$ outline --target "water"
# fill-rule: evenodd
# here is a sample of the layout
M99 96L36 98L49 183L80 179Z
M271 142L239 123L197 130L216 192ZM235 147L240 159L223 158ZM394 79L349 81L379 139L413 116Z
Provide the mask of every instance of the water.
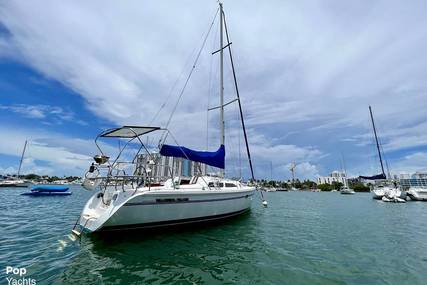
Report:
M220 225L146 235L140 232L107 238L83 238L81 242L71 240L69 233L85 202L91 194L78 187L72 187L73 195L65 197L37 197L19 196L25 189L0 189L0 227L1 231L0 250L1 284L6 284L4 267L8 266L27 267L27 276L36 279L38 284L117 284L121 283L148 284L321 284L426 284L427 276L427 203L419 202L395 204L372 200L370 194L342 195L337 193L287 192L266 192L269 208L262 208L259 200L255 200L250 213Z

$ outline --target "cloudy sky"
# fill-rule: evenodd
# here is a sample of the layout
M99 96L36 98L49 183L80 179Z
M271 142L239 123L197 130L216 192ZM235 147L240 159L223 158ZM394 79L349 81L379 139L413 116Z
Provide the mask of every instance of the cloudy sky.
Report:
M290 175L288 168L293 161L297 163L297 175L302 178L312 178L342 167L342 156L348 172L353 175L378 173L379 169L372 137L368 107L372 106L390 170L394 173L427 170L427 1L274 1L224 1L242 99L257 178L269 177L272 164L274 179L287 179ZM92 138L101 130L123 124L164 126L172 111L217 9L217 1L0 1L0 133L0 172L16 171L25 139L30 141L23 171L61 175L68 174L83 175L95 150ZM216 21L169 127L180 144L199 149L217 149L218 143L218 113L205 110L218 104L218 55L210 55L218 46L218 25ZM235 175L239 164L237 159L239 151L244 155L235 106L229 105L226 110L226 137L228 175ZM225 77L225 96L227 101L234 98L232 79L227 58ZM243 161L243 172L248 173Z

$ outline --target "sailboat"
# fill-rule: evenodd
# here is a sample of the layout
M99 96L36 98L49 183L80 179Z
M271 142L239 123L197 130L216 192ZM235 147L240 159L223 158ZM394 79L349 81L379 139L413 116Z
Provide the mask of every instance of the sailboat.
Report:
M277 191L276 187L272 186L268 186L266 189L266 192L273 192ZM273 166L271 160L270 163L270 181L273 181Z
M298 191L298 190L295 186L295 172L296 164L294 161L289 168L290 172L291 170L292 176L291 189L289 190L294 191Z
M18 170L17 176L15 177L12 176L0 181L0 187L28 187L28 183L22 179L20 178L20 174L23 161L27 145L27 141L25 141L24 148L22 153Z
M159 145L159 157L143 141L142 137L159 131L174 139L172 132L166 128L147 126L124 126L107 130L99 134L95 139L95 143L101 153L94 157L94 161L85 176L83 188L97 191L87 202L72 231L77 236L86 233L163 227L226 219L247 212L250 208L256 189L238 180L225 178L225 158L224 107L230 103L224 104L223 68L224 50L227 49L233 74L236 93L236 97L233 101L238 103L239 110L252 181L255 181L254 174L233 61L231 46L225 20L222 3L219 3L220 49L215 53L220 53L220 87L219 91L220 105L216 108L220 109L220 145L217 151L197 151L178 145L165 144L163 139ZM127 140L115 159L111 161L98 142L100 138ZM138 151L132 160L124 161L124 154L128 146L138 143ZM209 165L220 169L219 175L203 175L202 165ZM180 175L182 169L188 169L187 163L192 163L195 174L187 178ZM158 172L165 173L161 180L153 174ZM223 42L224 28L227 41L225 47ZM161 165L162 160L167 161L166 165ZM125 171L125 165L131 171Z
M341 153L342 157L342 164L344 172L344 178L343 180L344 184L342 188L341 187L340 192L341 194L350 195L355 194L355 191L349 187L348 182L346 168L345 164L344 155L342 154Z
M402 193L395 185L391 185L387 184L387 177L385 173L384 168L381 150L379 142L376 128L374 120L371 106L369 106L369 109L372 126L376 143L376 146L380 163L382 173L377 175L371 176L359 176L359 178L367 180L371 180L378 181L376 180L384 181L384 183L380 183L379 185L375 185L371 192L373 196L373 199L377 199L381 200L384 196L388 200L401 197Z

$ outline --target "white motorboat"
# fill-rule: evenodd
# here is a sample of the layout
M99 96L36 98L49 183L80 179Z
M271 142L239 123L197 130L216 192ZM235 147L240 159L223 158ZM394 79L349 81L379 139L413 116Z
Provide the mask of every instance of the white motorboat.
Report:
M410 187L407 193L411 200L418 201L427 201L427 187Z
M223 46L223 23L225 24L224 13L220 2L220 47L224 47L217 52L221 54L220 69L220 106L214 109L220 109L221 145L217 152L196 151L177 145L170 145L165 144L166 137L172 137L177 144L175 138L167 128L151 127L125 126L108 130L97 136L95 142L101 154L96 155L83 183L84 188L97 191L86 204L73 229L74 234L126 229L149 228L218 220L238 215L249 210L253 199L256 188L245 184L237 180L226 179L224 175L225 159L224 134L224 107L232 102L223 104L223 71L222 67L223 51L228 47L233 74L234 70L232 59L231 48L226 25L225 29L227 45ZM120 150L115 160L111 162L109 158L102 150L98 142L99 138L117 138L121 140L128 139L126 143ZM157 132L162 133L158 148L159 156L155 156L153 150L142 141L141 137L149 133L151 135ZM248 158L253 181L255 182L237 85L235 80L236 98L233 102L238 102ZM219 176L211 176L204 174L201 167L206 165L218 167L221 171ZM185 166L187 161L194 164L192 177L182 177L181 171ZM133 159L127 160L123 159L132 152L126 151L127 147L131 147L136 141L139 149ZM163 173L163 177L155 176L155 173ZM161 165L164 157L167 161L165 165ZM264 200L263 205L268 205Z

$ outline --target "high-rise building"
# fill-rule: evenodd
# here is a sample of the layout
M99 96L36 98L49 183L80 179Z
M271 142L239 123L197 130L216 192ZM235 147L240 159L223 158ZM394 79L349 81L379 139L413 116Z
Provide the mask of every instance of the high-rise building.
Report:
M410 175L401 175L399 180L400 182L400 186L405 189L412 187L427 187L427 172L417 172L413 174L409 176Z
M150 176L157 182L164 181L169 178L178 176L183 177L191 177L197 175L206 175L207 171L207 165L197 162L191 161L186 159L164 156L160 155L160 153L152 153L150 157L148 154L142 154L138 156L137 161L137 174L141 175L145 171L150 172ZM151 159L153 163L149 163Z
M338 182L344 184L342 185L347 185L346 182L346 176L345 172L339 171L333 171L330 176L318 177L317 179L317 183L320 184L333 184L333 182Z

